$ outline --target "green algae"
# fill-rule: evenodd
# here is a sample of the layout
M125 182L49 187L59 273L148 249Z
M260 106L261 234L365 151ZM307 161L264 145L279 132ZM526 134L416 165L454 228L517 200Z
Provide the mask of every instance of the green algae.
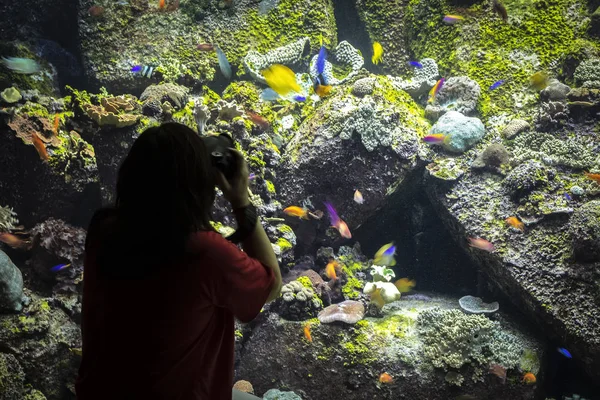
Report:
M293 248L293 246L287 239L283 238L278 238L276 243L279 247L282 253Z
M308 288L313 289L313 286L311 280L306 276L302 276L296 279L296 280L301 283L304 287Z
M342 292L345 298L348 299L355 300L359 298L361 291L364 287L364 285L361 281L354 277L349 277L347 281L342 288Z

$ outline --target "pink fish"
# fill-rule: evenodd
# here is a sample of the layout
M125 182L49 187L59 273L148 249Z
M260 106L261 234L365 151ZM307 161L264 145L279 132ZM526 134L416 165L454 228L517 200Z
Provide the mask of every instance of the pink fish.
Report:
M327 208L330 219L330 224L338 230L341 236L348 239L351 238L351 233L347 225L344 221L340 219L336 211L333 206L329 203L325 202L324 204Z
M426 135L423 139L424 142L429 144L433 144L440 145L445 143L449 140L450 136L449 135L437 133L438 134L434 134Z
M455 24L459 22L464 20L464 17L457 15L445 15L443 19L444 22L448 24Z
M494 245L490 242L484 239L480 238L469 238L469 246L477 248L492 253L495 249Z

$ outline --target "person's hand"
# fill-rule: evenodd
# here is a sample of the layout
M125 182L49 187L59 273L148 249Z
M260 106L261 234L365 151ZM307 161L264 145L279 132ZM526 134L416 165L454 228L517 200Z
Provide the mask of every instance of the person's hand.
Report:
M249 172L247 164L241 152L233 148L228 148L232 153L238 168L231 180L227 180L221 171L217 170L216 181L218 186L223 193L225 198L230 202L233 208L239 208L247 206L250 203L248 193L248 180Z

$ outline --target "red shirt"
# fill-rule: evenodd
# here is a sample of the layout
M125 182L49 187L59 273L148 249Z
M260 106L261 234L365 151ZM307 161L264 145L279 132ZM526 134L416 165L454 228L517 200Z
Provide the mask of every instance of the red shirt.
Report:
M77 398L81 400L134 399L153 400L231 400L234 356L234 316L244 323L252 320L259 313L271 290L274 279L272 271L240 250L216 232L199 232L191 235L189 249L191 255L186 262L161 269L156 276L142 280L103 280L96 273L94 239L88 244L84 269L83 308L82 317L83 356L76 385Z

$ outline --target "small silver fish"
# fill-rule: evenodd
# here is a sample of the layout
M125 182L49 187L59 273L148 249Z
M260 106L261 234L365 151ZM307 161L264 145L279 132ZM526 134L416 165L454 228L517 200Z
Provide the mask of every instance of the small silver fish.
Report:
M220 69L222 73L227 79L231 79L232 73L231 66L226 57L225 53L217 46L215 46L215 49Z
M41 71L41 67L35 60L26 58L8 57L9 58L2 57L1 62L9 69L17 73L26 74L33 74L37 73Z

